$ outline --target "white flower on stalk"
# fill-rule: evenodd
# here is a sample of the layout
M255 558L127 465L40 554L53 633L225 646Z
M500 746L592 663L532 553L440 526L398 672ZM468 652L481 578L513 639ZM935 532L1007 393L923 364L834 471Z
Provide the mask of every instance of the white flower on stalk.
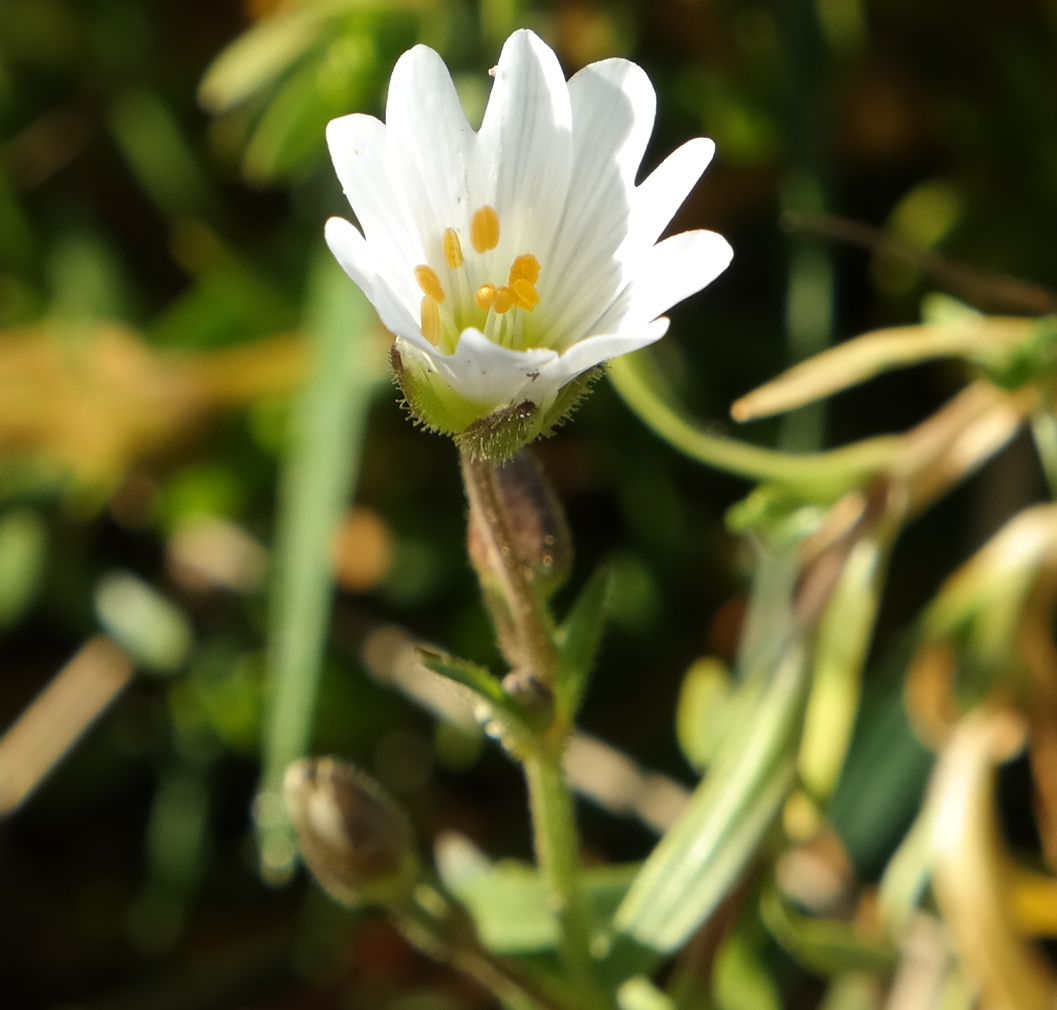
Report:
M576 380L607 360L657 341L669 327L662 313L708 284L728 265L732 254L728 242L712 231L690 231L657 241L713 156L714 143L700 137L681 146L638 186L634 180L653 126L656 98L646 73L634 63L615 58L589 65L566 81L554 54L532 31L520 30L505 42L481 128L475 133L465 117L448 70L437 53L420 44L400 57L390 81L385 122L359 113L333 120L326 131L334 165L361 228L337 217L327 221L326 238L332 252L396 337L392 361L408 402L418 419L457 438L477 435L474 446L481 455L506 456L561 419L578 397Z

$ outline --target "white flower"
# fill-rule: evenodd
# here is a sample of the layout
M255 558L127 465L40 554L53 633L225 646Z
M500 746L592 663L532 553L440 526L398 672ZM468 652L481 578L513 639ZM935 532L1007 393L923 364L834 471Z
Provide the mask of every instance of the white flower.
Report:
M713 156L714 143L700 138L684 144L637 187L634 180L653 125L656 97L645 71L627 60L612 59L589 65L566 82L554 53L532 31L520 30L504 44L482 127L475 133L465 117L449 73L437 52L418 45L399 58L390 82L385 122L358 113L333 120L326 131L335 168L362 230L338 217L327 221L326 239L335 257L371 301L385 326L396 336L394 363L412 409L428 424L455 435L504 408L535 406L536 430L564 386L601 363L654 342L668 330L664 311L707 285L727 266L733 253L725 239L710 231L691 231L656 241Z

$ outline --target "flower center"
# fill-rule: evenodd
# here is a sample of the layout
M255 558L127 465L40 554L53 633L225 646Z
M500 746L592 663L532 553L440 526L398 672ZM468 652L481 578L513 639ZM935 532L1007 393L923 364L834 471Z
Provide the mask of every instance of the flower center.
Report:
M443 231L440 251L448 284L447 289L439 271L426 263L416 266L413 273L423 294L420 315L422 332L426 339L446 353L454 351L462 331L468 326L477 326L492 342L508 347L525 349L524 314L532 312L541 301L537 286L541 270L538 258L528 253L517 256L510 267L506 283L498 286L487 276L493 257L488 255L500 244L500 218L492 206L483 206L473 214L470 229L470 244L477 257L467 261L458 232L450 226Z

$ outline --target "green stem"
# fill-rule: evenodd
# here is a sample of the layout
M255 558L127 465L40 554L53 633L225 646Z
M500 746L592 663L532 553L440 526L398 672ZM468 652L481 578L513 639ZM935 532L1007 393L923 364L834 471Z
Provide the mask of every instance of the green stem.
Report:
M632 356L611 361L607 371L618 393L643 422L662 438L684 454L705 464L748 479L796 486L802 493L828 499L862 483L867 478L889 466L900 443L898 436L881 436L830 451L794 454L752 446L731 438L712 434L689 422L652 388L642 371L648 366Z
M595 979L589 945L588 919L580 883L579 846L573 801L561 760L571 727L557 719L541 729L522 755L529 793L537 860L548 897L560 921L562 955L571 979L579 989L584 1010L600 1010L609 1004ZM557 658L553 622L519 554L513 523L498 483L495 465L462 454L462 468L474 529L486 540L492 569L501 583L518 645L518 657L523 671L553 690Z
M563 958L570 973L591 999L587 1006L606 1006L605 1000L594 978L587 911L580 883L579 849L573 800L562 766L561 749L543 744L524 761L535 835L536 857L551 904L559 919L561 927Z
M580 1010L578 994L560 980L545 975L527 966L517 965L494 954L482 945L472 926L461 912L442 891L433 886L421 885L407 903L391 910L395 923L407 940L428 956L451 963L454 967L478 981L487 989L504 1000L530 1001L542 1010Z

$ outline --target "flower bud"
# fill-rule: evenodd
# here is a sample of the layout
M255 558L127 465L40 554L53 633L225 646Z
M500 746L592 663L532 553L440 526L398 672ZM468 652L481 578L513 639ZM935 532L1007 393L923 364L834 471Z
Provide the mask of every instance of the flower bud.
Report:
M338 759L328 757L296 761L287 768L284 781L285 800L297 832L300 848L307 865L327 894L346 905L393 903L407 895L418 876L418 863L413 846L410 824L405 814L379 785L363 773Z
M525 576L545 598L553 594L567 579L572 562L572 543L565 516L556 494L532 453L524 450L501 466L489 468L489 478L494 481L496 498L513 541L513 548ZM469 549L472 562L483 580L501 562L492 555L493 548L489 536L483 535L482 526L487 520L471 494L470 500Z

